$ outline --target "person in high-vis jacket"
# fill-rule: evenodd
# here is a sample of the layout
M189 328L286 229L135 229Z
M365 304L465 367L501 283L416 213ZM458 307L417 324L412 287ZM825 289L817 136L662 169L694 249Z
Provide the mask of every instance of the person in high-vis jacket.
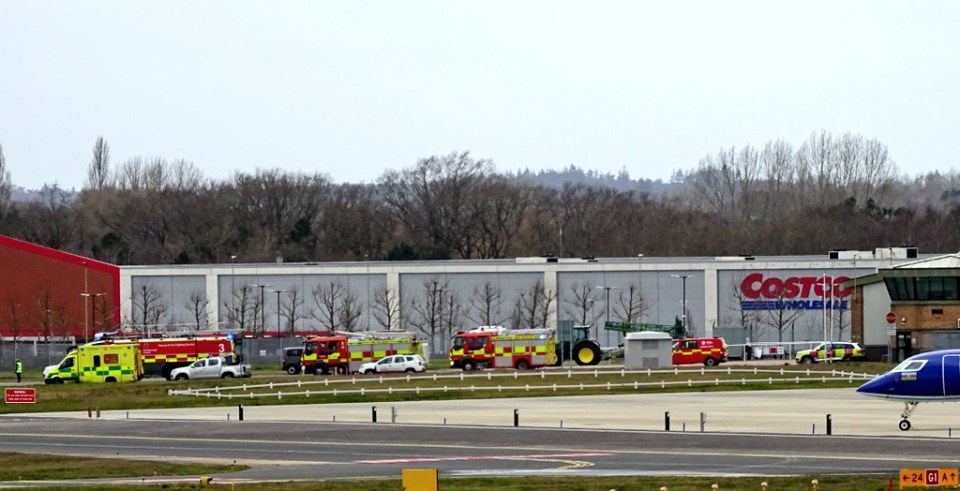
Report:
M21 378L23 370L23 365L20 359L16 359L15 371L18 383L22 382L21 381Z

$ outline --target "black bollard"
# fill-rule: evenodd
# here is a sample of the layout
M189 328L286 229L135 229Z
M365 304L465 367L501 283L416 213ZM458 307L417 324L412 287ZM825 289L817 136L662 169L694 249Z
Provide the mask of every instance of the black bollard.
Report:
M832 415L827 413L826 418L826 434L828 435L832 435Z
M513 416L513 423L514 427L520 426L519 425L519 413L518 409L514 409Z
M670 414L668 410L664 415L665 429L665 431L670 431Z
M377 422L377 408L376 406L372 406L372 422L375 423Z
M244 405L240 404L238 406L238 419L239 421L243 421L244 419L243 410L243 406Z

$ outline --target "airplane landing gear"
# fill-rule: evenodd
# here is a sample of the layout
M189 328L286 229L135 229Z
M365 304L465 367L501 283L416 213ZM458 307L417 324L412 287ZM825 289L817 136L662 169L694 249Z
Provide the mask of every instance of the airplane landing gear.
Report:
M901 416L902 419L899 424L899 429L902 431L907 431L911 428L911 424L908 419L912 414L916 408L919 403L915 401L907 402L906 401L904 410Z

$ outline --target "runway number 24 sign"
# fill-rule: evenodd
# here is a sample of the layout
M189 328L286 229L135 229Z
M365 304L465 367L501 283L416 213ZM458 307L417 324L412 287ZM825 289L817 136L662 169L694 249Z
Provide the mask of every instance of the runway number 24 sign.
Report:
M960 471L956 468L943 468L939 469L900 469L900 488L914 487L957 486L960 481Z

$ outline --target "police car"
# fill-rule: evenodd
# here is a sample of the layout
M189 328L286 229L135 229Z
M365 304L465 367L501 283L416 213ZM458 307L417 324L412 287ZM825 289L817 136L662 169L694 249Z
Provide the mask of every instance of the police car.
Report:
M859 344L850 342L825 342L818 345L812 349L799 351L795 356L795 359L798 364L810 364L825 361L856 361L865 359L865 353L863 349Z

